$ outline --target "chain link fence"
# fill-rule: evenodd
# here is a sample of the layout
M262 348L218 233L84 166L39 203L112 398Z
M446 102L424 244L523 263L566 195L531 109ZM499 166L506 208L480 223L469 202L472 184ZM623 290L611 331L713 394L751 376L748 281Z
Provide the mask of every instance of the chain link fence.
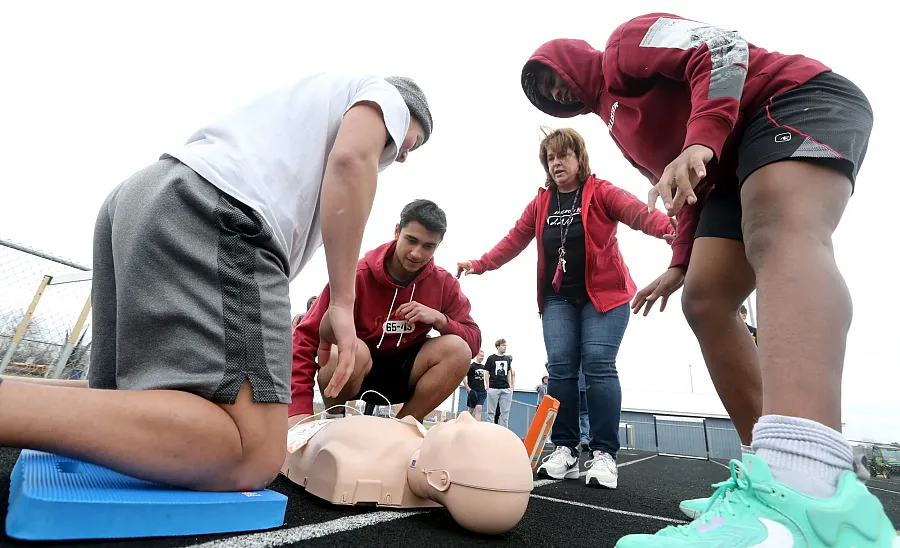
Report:
M90 321L91 272L89 268L61 258L16 243L0 240L0 374L7 375L62 379L78 379L85 377L90 361L91 334Z

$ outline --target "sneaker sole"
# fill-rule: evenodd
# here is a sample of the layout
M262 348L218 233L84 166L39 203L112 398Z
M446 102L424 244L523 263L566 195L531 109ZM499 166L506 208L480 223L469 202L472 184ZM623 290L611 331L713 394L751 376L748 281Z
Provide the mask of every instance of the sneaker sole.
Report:
M610 482L601 482L598 478L590 476L586 478L586 485L592 487L596 487L610 489L617 489L617 479Z
M543 477L550 478L558 480L569 479L577 479L579 476L579 470L571 470L562 475L555 475L549 472L545 468L540 468L535 472L539 477Z

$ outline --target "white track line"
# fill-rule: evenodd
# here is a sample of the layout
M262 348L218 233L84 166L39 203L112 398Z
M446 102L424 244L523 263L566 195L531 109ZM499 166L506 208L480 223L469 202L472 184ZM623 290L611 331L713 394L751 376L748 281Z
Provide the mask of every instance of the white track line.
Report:
M874 487L867 485L867 488L881 491L895 494L900 495L900 492Z
M584 503L533 494L530 496L542 500L546 500L575 506L584 507L607 512L637 517L647 518L670 523L681 524L688 523L687 521L668 518L635 512L628 511L610 508Z
M339 518L329 521L304 525L291 528L237 536L194 545L189 548L270 548L287 545L333 534L350 531L377 524L404 518L423 513L429 510L418 511L377 511Z
M711 459L709 459L709 461L717 465L730 470L730 466L723 464Z
M538 480L534 482L534 488L536 488L548 485L557 483L564 480L553 479L551 478L544 479ZM617 465L617 468L621 468L657 457L659 455L651 455L643 458L630 461ZM579 478L586 476L587 472L586 470L579 473Z

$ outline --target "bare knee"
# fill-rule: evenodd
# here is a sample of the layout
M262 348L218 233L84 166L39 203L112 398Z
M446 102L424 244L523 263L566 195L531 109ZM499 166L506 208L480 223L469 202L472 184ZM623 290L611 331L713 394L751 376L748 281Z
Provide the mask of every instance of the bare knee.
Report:
M248 491L255 491L264 489L275 480L283 465L287 454L287 438L286 434L273 439L263 448L259 448L243 459L232 475L232 487L226 490L243 492Z
M443 335L440 339L446 339L442 351L443 357L441 361L447 363L447 366L454 377L459 377L460 382L465 377L468 371L472 354L471 349L464 339L456 335Z
M840 220L849 198L851 188L849 179L837 171L805 162L794 162L788 161L769 165L757 171L747 180L741 193L741 199L743 212L742 225L747 259L756 271L763 267L768 259L779 253L786 258L796 254L797 247L808 249L815 247L832 252L832 235Z
M723 318L733 315L737 316L741 303L728 299L711 288L699 286L699 284L686 284L682 296L682 310L689 325L695 331L714 322L721 322Z
M221 407L231 418L236 428L235 436L236 448L225 458L220 454L220 467L210 490L233 491L256 491L264 488L276 478L285 460L287 449L287 404L260 402L254 401L252 388L249 382L245 382L235 402Z
M730 318L737 319L740 306L755 287L755 276L752 267L747 263L744 246L741 241L722 238L698 238L695 242L690 264L685 280L682 296L682 309L686 319L694 332L721 325Z

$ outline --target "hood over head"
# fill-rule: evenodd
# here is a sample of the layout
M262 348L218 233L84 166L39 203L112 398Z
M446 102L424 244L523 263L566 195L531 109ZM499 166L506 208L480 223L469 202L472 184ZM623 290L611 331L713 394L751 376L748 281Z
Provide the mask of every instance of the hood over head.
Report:
M540 46L525 64L521 74L521 82L524 93L535 107L547 114L561 118L568 118L597 111L600 100L600 93L605 87L602 66L603 52L595 49L584 40L572 39L554 39ZM581 103L565 105L545 97L538 93L534 73L541 65L548 67L561 76L564 81Z

